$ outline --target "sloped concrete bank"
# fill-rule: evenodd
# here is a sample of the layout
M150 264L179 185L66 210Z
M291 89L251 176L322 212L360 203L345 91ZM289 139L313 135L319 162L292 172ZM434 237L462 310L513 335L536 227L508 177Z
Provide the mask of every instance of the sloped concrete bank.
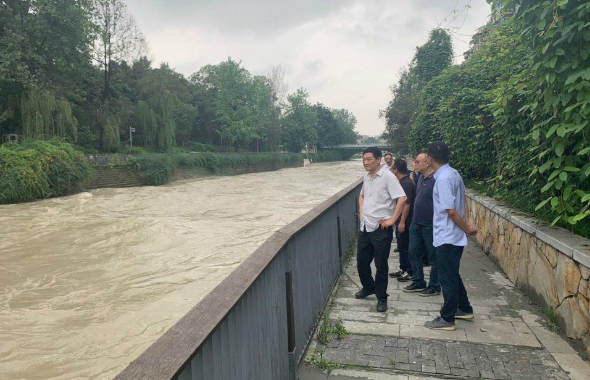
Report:
M142 186L146 186L140 175L132 169L122 164L117 166L94 166L95 174L83 185L86 190L101 188L131 187ZM204 168L177 168L174 173L170 178L171 182L179 180L183 180L220 175L234 175L277 170L290 167L299 167L303 166L303 162L299 162L293 165L286 165L278 167L267 165L262 165L246 167L239 169L232 169L222 170L214 173Z
M546 223L514 211L490 198L468 191L469 220L479 231L476 238L478 245L489 255L496 260L511 281L537 302L545 307L547 314L555 314L557 325L568 337L580 340L590 355L590 240L571 233L564 229L550 226Z

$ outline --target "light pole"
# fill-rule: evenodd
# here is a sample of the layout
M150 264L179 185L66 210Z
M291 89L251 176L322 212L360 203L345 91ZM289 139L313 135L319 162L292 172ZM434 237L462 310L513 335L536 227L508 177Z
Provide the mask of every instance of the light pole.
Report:
M133 144L132 137L132 133L135 132L135 128L134 128L130 126L129 128L130 134L130 145L132 148Z

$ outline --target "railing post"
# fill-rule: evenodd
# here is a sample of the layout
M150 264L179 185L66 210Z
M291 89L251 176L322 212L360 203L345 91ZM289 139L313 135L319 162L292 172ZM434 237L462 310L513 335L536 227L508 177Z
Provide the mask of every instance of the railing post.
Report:
M295 360L295 353L296 349L295 340L295 326L294 319L293 296L292 275L290 271L285 274L286 280L286 292L287 314L288 340L289 369L290 380L296 380L297 376L296 375L297 370Z
M339 258L341 259L343 255L342 240L341 231L341 227L340 218L341 217L337 216L337 230L338 246L338 250Z

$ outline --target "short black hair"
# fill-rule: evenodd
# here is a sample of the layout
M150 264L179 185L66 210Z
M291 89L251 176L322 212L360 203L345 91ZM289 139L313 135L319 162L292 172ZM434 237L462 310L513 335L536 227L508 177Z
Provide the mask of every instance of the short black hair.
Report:
M385 152L383 155L384 157L388 155L393 157L392 153L388 152Z
M380 149L377 147L369 147L365 149L362 154L363 156L367 153L372 153L375 159L379 159L382 157L382 153Z
M400 158L397 159L395 159L393 163L393 167L397 170L403 173L406 173L407 171L407 161Z
M444 142L438 141L434 141L428 148L427 152L428 156L432 158L436 162L445 164L449 162L450 150L448 146Z

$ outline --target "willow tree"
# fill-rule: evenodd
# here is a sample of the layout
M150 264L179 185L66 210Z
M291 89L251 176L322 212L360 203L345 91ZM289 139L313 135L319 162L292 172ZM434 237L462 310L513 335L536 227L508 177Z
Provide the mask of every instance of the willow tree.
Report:
M136 109L136 115L138 122L139 134L143 135L143 140L144 146L148 146L155 140L154 136L156 136L157 130L158 125L156 116L154 112L144 100L139 100Z
M162 151L166 151L174 145L176 123L175 125L174 116L177 98L170 91L165 90L152 99L153 107L157 120L157 129L155 139L155 145L158 150Z
M77 120L73 115L70 103L63 99L58 100L48 91L32 89L22 95L21 103L21 121L23 132L25 139L48 139L56 137L73 141L77 141L77 130L78 124Z

